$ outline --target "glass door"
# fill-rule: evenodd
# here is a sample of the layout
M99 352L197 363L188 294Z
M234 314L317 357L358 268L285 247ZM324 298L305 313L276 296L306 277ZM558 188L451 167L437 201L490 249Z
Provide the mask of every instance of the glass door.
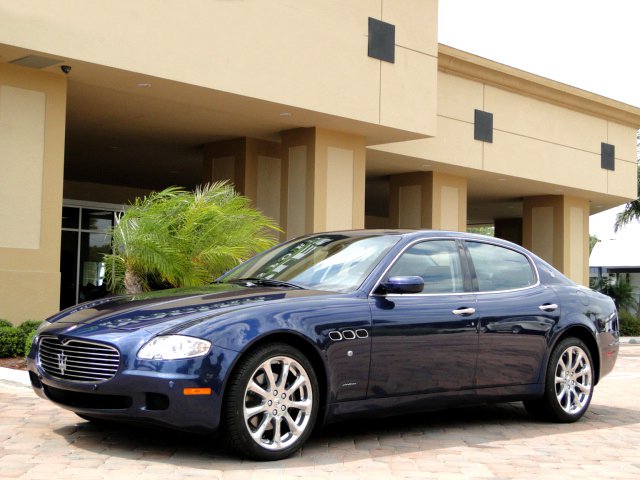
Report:
M69 205L63 206L62 223L61 252L60 258L61 284L60 309L63 309L82 302L103 297L107 292L104 280L104 264L102 260L102 254L111 252L111 236L107 233L114 224L116 211L122 210L114 205L107 208Z

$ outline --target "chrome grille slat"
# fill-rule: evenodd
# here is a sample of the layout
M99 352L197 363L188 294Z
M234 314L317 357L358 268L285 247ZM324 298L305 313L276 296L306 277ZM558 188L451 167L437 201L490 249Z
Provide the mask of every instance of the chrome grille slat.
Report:
M119 368L120 354L115 348L102 344L72 339L62 343L57 337L43 337L40 341L38 351L38 360L41 367L45 372L54 377L71 381L86 382L106 381L113 377Z

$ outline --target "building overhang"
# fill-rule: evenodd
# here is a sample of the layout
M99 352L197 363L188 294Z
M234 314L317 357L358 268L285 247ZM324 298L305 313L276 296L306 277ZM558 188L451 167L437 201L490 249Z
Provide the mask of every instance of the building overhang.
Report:
M584 90L481 57L443 44L439 44L439 54L438 67L440 71L462 77L483 82L506 90L538 99L584 113L636 128L640 128L640 108L633 106Z

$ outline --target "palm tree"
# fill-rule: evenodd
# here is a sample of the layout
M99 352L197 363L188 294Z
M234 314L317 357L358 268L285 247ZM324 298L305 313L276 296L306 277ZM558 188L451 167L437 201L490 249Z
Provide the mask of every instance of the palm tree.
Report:
M280 231L275 222L250 206L250 200L236 193L231 185L222 182L206 185L191 192L179 187L171 187L143 198L139 198L120 216L117 224L111 232L113 240L113 253L104 256L107 283L110 290L116 293L139 293L160 285L177 287L202 285L210 282L222 273L242 261L276 243L274 233Z
M614 232L616 232L625 225L635 220L640 220L640 131L638 131L637 138L637 147L638 163L639 161L637 172L638 198L637 199L626 204L625 208L622 212L618 213L614 226Z
M618 275L615 281L611 282L609 278L601 277L593 280L591 284L591 288L611 297L616 306L619 310L626 310L630 312L638 307L633 295L633 288L628 279Z

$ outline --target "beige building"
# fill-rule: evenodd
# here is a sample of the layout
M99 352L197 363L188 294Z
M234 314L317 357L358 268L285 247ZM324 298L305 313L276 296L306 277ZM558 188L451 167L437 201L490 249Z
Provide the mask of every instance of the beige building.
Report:
M45 317L62 307L102 294L100 254L110 248L103 231L113 223L113 212L138 195L170 185L194 186L211 180L230 179L255 205L280 223L287 238L307 232L351 228L427 228L464 230L471 225L495 225L496 234L527 246L581 284L588 281L588 216L628 201L636 195L636 133L640 125L640 109L437 44L437 1L329 0L212 1L158 2L152 0L93 2L78 0L21 2L0 0L0 317L15 321Z

